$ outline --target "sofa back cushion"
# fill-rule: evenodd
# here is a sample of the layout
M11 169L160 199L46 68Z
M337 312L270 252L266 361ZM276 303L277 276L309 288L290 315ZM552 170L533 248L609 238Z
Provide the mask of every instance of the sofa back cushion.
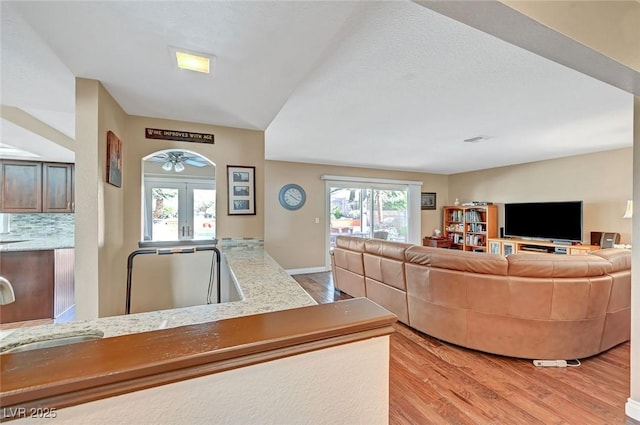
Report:
M510 276L518 276L540 278L571 278L603 276L612 271L612 264L607 260L599 256L589 255L560 255L543 253L541 254L518 254L508 255L507 260L509 265L508 272Z
M341 248L353 251L364 252L365 239L357 237L349 236L337 236L336 239L336 248Z
M591 254L607 260L611 263L612 267L611 273L612 272L622 271L631 269L631 251L612 248L604 249L590 252Z
M495 254L472 252L420 246L412 246L405 251L405 259L409 263L425 266L473 273L499 275L507 275L508 271L508 263L505 257Z
M364 250L364 239L353 237L343 237L341 236L336 238L336 246L334 249L334 261L336 267L348 270L354 273L364 276L364 271L362 255Z
M369 278L383 283L401 290L406 291L405 275L404 270L404 261L406 249L412 246L411 244L392 242L382 240L368 239L365 243L365 251L363 257L365 276Z

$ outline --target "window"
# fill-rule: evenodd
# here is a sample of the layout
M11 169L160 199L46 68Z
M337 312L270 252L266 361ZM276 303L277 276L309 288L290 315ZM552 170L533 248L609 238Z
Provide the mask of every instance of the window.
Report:
M174 179L162 178L146 178L145 183L145 240L158 241L198 239L209 239L215 237L215 204L216 194L215 185L211 182L179 182Z
M195 153L181 150L169 150L154 153L143 160L144 179L142 216L144 224L142 237L144 241L173 241L199 239L214 239L216 234L216 195L215 166L207 159Z

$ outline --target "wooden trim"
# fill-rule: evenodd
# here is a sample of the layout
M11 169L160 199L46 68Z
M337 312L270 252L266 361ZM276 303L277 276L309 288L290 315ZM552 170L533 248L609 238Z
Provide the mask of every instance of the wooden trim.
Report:
M74 306L75 302L74 295L74 273L75 255L74 248L68 248L64 249L58 249L54 250L54 304L54 310L53 317L57 318L69 309Z
M252 365L308 352L391 334L396 317L368 299L360 298L333 303L241 317L181 327L121 336L41 350L3 354L0 369L0 394L4 414L12 409L42 407L61 408L156 386Z

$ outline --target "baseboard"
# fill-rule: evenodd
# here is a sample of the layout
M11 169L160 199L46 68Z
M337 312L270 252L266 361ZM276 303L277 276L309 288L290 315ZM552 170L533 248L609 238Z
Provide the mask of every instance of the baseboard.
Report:
M640 421L640 402L637 401L630 398L628 398L628 399L625 406L625 412L626 416L636 421Z
M290 275L307 274L324 272L329 271L331 270L326 268L326 267L321 266L319 267L304 268L296 269L289 269L285 271Z

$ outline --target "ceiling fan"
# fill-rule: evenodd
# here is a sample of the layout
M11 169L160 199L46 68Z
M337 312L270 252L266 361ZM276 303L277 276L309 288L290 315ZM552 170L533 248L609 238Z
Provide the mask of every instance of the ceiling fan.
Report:
M168 151L155 155L147 160L154 162L163 163L162 169L166 171L173 169L177 172L182 172L185 168L185 164L197 167L203 167L208 165L208 162L203 158L196 155L190 155L182 151Z

